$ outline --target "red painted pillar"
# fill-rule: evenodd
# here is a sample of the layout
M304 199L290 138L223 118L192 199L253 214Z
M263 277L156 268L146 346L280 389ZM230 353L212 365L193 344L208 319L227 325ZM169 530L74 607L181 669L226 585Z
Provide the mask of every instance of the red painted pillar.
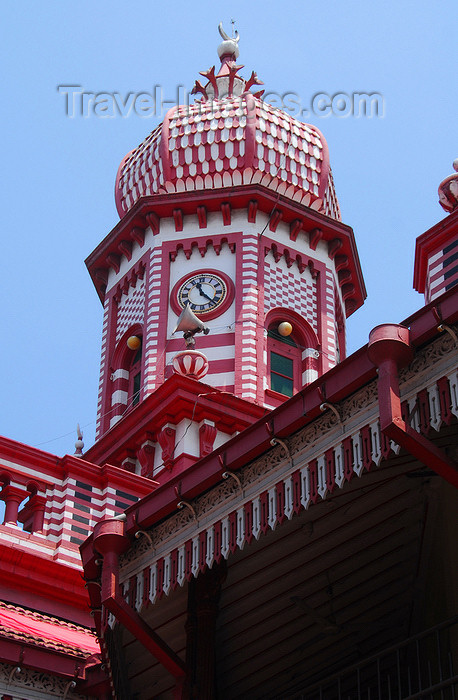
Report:
M24 530L34 533L41 533L43 529L45 506L46 508L46 497L35 494L29 497L29 499L21 510L18 515L18 520L24 524Z
M42 532L43 530L44 517L46 502L46 498L42 496L35 495L32 499L33 503L33 515L32 532Z
M220 564L213 567L189 582L188 595L188 616L186 624L187 641L186 662L189 672L187 677L183 696L184 700L216 700L216 669L215 636L221 588L226 576L226 563L223 559Z
M11 485L5 485L0 492L0 497L5 503L5 512L3 524L12 524L17 525L18 517L19 504L27 497L28 493L24 490Z

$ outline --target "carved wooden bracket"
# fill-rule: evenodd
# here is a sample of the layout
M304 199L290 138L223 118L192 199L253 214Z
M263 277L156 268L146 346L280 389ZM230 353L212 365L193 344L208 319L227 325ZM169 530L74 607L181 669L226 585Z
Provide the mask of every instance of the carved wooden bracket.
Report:
M107 256L106 260L108 265L113 268L117 275L120 269L120 256L116 254L110 252Z
M322 230L318 228L314 228L309 234L309 243L311 250L316 250L318 243L322 238L323 234Z
M281 219L282 219L283 214L281 210L275 209L270 217L269 228L272 232L275 232Z
M122 255L126 257L128 261L130 261L132 257L132 243L126 240L122 240L118 245L118 249Z
M131 237L138 243L140 247L143 247L145 239L145 233L144 229L136 226L132 228L131 233Z
M328 255L330 259L334 259L338 250L342 247L343 243L342 242L339 238L334 239L328 243Z
M152 476L154 467L155 447L151 440L146 440L142 445L137 451L137 457L140 463L141 467L141 476L148 477Z
M347 267L349 262L348 257L345 255L336 255L335 259L334 260L335 264L335 268L337 272Z
M357 305L356 301L352 298L345 300L345 306L346 316L348 316L356 310Z
M217 428L212 424L205 422L199 428L199 451L200 457L204 457L212 452L217 433Z
M351 281L352 277L351 271L347 269L343 269L338 272L338 278L339 286L342 287L342 285L346 283Z
M256 223L256 218L258 206L258 201L256 200L250 200L249 204L248 205L248 222L252 223Z
M108 280L108 273L107 269L101 268L97 268L94 273L96 278L106 285Z
M225 203L221 203L221 209L223 221L223 224L226 226L231 224L231 207L229 203L227 202L223 202Z
M135 451L128 449L124 449L120 459L122 468L130 472L135 473L136 462L136 458Z
M201 205L197 206L197 215L199 224L199 228L202 229L207 227L207 210L205 206L204 205Z
M302 221L299 219L294 219L290 224L290 239L294 241L296 241L297 237L299 233L302 229Z
M182 209L178 208L177 208L173 210L173 214L176 232L181 232L183 229L183 213Z
M355 292L355 288L353 284L347 283L342 286L342 296L343 300L346 300L353 296Z
M145 217L148 225L151 229L154 235L158 235L160 228L160 221L159 217L156 213L152 212L151 212L145 215Z
M176 430L170 426L166 426L158 433L157 438L162 450L162 460L165 467L170 470L172 469L174 460L174 454L176 434Z

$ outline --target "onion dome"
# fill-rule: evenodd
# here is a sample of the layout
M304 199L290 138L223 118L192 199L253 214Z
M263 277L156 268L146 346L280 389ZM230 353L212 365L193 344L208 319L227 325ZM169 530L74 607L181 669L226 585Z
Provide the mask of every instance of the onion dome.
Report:
M325 139L316 127L303 123L281 110L261 100L263 91L251 92L251 88L262 84L254 71L247 81L238 72L244 67L236 64L239 37L229 38L219 25L219 30L223 40L217 51L222 65L217 74L214 67L200 74L207 80L203 86L198 79L191 93L197 96L193 105L175 106L168 111L163 122L136 148L123 159L118 170L115 187L115 198L119 217L123 217L142 196L247 185L257 183L338 220L340 216L329 161L328 149Z
M454 211L458 206L458 158L453 163L453 167L456 173L451 175L442 181L438 188L439 196L439 202L445 211L450 212Z

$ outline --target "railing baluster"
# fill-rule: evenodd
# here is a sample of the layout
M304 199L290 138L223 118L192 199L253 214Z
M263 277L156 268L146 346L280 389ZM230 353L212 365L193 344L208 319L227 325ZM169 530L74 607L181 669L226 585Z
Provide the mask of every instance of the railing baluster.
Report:
M377 700L382 700L381 691L381 683L380 664L380 659L378 656L377 661L377 682L378 696Z
M418 689L420 692L423 688L422 687L421 668L420 655L419 640L417 639L415 644L416 648L416 658L418 673Z
M397 673L398 681L398 700L402 700L402 688L401 675L400 656L400 652L399 647L396 652Z

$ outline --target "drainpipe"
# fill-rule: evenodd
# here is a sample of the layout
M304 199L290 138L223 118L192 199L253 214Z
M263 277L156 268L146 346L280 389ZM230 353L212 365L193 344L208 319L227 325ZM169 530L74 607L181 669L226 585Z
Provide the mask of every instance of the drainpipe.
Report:
M368 353L369 358L378 369L378 395L381 430L391 439L407 450L410 454L458 488L458 464L452 460L429 440L406 424L402 417L399 386L398 371L409 363L414 355L409 342L409 329L403 326L394 324L385 324L374 327L369 336Z
M93 547L103 556L101 583L101 597L102 603L116 618L162 665L176 679L175 699L179 700L182 696L181 690L186 671L185 664L161 638L142 619L126 602L119 592L119 556L129 548L130 544L128 537L124 534L124 521L119 519L107 519L97 523L94 529Z

